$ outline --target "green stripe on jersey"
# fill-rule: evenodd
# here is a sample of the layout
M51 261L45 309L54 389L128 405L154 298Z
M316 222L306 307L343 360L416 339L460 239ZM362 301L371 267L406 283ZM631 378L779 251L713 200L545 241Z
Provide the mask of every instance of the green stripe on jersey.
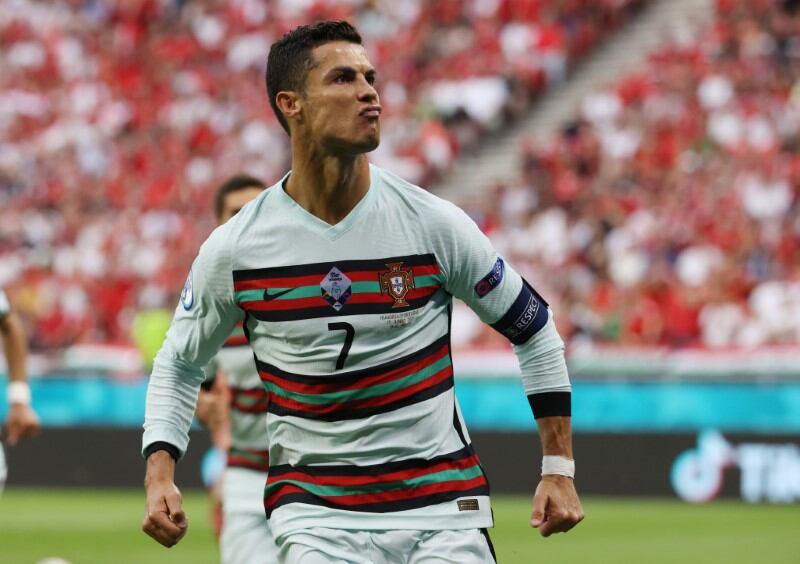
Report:
M321 296L321 289L319 285L304 286L296 287L287 292L273 299L277 300L287 300L303 298L316 297ZM352 282L351 287L353 293L380 293L380 286L379 282L361 281ZM238 303L264 300L264 290L244 290L235 293L235 298ZM414 288L421 288L441 284L443 279L442 275L423 275L414 278ZM276 294L291 289L289 288L269 288L269 294Z
M284 389L269 381L263 382L269 391L286 398L300 402L321 405L354 401L389 394L403 389L425 380L446 367L450 366L450 355L445 355L441 359L422 369L407 376L385 383L358 389L324 393L312 394L296 392ZM320 383L324 383L324 379Z
M478 464L464 469L458 469L446 470L409 479L389 482L366 484L358 486L350 485L345 486L319 485L309 482L297 480L281 480L268 484L264 491L265 497L271 495L273 490L287 484L293 484L313 494L325 497L346 496L369 493L384 492L414 488L427 485L451 481L466 481L483 475L481 468Z
M243 290L235 293L235 301L238 303L262 300L264 295L264 290Z

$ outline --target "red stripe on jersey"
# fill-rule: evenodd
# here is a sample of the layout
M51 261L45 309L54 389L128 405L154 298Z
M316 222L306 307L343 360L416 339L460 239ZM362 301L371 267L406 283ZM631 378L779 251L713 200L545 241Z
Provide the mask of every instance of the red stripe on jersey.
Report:
M320 377L320 383L304 384L285 379L266 371L260 370L259 374L263 382L267 381L283 389L299 393L311 394L343 391L361 389L395 380L417 372L436 362L445 356L449 355L449 344L444 344L443 346L419 361L394 369L384 373L356 380L349 384L326 383L324 377Z
M447 366L430 377L416 384L388 394L365 399L329 404L313 404L285 398L277 394L271 394L271 401L286 408L318 414L330 414L340 410L348 410L384 406L414 395L420 391L434 386L452 377L453 373L452 366Z
M338 505L345 506L384 502L425 496L441 492L469 490L486 484L486 478L482 475L468 480L449 481L389 491L335 496L317 496L323 499ZM312 493L293 484L279 485L276 492L265 499L265 507L272 507L284 495L292 493Z
M293 277L268 278L234 281L234 288L236 292L248 290L279 288L294 288L319 285L325 280L326 274L316 274ZM387 271L388 267L381 270L370 270L343 272L343 274L353 282L380 282L380 274ZM438 264L408 267L412 270L414 276L437 275L441 273Z
M260 300L240 303L241 307L248 311L279 311L314 308L329 307L331 306L321 295L313 297L292 299L278 299L267 301ZM388 293L353 293L344 303L344 308L349 304L386 303L391 303L395 300ZM427 297L436 292L442 286L438 284L419 288L409 289L405 297L406 301Z
M475 454L462 459L453 461L445 461L429 467L411 469L379 475L345 476L332 475L326 476L317 476L298 471L291 472L268 479L268 484L291 480L321 485L328 485L344 487L403 481L447 470L463 470L478 465L478 460Z

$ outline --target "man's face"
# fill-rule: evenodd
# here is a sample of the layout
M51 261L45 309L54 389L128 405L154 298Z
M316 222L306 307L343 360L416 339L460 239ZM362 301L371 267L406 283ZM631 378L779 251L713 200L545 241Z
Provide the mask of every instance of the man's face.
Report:
M263 190L259 187L246 187L227 194L224 198L221 215L218 219L220 224L223 224L236 214L243 206L260 195Z
M335 41L316 47L311 53L315 64L307 74L305 92L302 97L303 111L302 127L327 150L339 154L356 155L374 150L380 142L380 117L381 109L378 95L374 87L376 72L370 63L363 46L345 41Z

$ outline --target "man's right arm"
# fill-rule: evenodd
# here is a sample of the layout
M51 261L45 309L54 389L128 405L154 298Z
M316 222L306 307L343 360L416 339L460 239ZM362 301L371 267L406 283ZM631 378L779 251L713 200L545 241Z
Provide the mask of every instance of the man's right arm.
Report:
M142 527L144 532L161 544L169 548L177 543L186 533L188 526L188 520L182 508L182 501L180 492L174 482L174 470L176 462L172 455L165 450L158 450L148 456L145 483L145 488L147 493L146 512Z
M201 385L195 412L196 419L207 428L211 435L213 445L224 452L228 450L230 441L230 416L229 412L230 394L224 374L220 371L215 360L205 367L206 378Z
M227 225L217 229L203 245L192 267L165 341L155 360L147 395L142 451L147 460L145 484L147 500L143 530L164 546L173 546L185 533L185 517L180 507L180 493L174 483L174 467L188 446L188 432L193 418L199 388L204 379L203 367L212 359L233 329L241 314L233 298L232 270L229 247L230 230Z

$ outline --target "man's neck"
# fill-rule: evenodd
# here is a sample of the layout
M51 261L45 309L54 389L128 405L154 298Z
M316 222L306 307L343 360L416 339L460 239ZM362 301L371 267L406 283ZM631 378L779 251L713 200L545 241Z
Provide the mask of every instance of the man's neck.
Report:
M366 155L362 154L354 157L316 156L293 151L292 173L287 181L286 193L308 212L331 225L337 224L348 215L369 190L370 178L369 164Z

